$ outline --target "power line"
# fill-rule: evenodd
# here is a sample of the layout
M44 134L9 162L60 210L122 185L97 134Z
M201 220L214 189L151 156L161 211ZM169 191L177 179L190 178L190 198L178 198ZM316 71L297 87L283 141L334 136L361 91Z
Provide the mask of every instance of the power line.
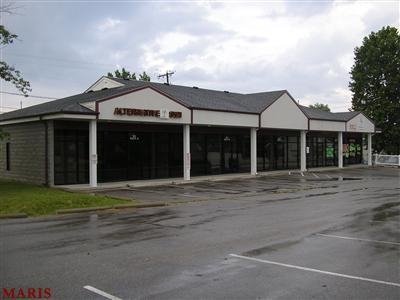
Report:
M85 61L74 60L70 60L59 58L51 57L47 57L35 55L31 55L14 53L4 53L4 55L9 56L21 57L30 58L41 59L53 61L57 61L69 63L88 64L102 66L111 66L115 67L115 65L113 64L108 64L100 63Z
M34 98L49 99L53 100L58 99L58 98L43 96L27 95L21 93L17 93L2 91L0 91L0 93L14 95L28 97Z
M38 65L42 67L44 66L49 68L53 68L72 69L91 70L110 70L110 68L109 67L98 65L100 66L82 65L78 65L65 62L49 62L45 63L37 61L28 61L23 63L26 65L27 64Z
M0 108L13 109L18 109L18 107L2 106L0 106Z

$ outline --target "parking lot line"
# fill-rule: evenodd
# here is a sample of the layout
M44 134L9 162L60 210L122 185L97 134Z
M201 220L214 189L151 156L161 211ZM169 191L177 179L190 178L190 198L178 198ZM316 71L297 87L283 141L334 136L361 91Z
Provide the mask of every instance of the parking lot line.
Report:
M88 285L87 284L84 288L90 291L100 295L111 300L122 300L122 299L107 293L96 288Z
M339 277L364 281L375 283L392 286L399 287L400 287L400 283L399 283L377 280L369 278L362 277L332 272L326 271L310 268L299 266L281 263L268 260L265 260L251 257L234 254L230 254L231 258L232 257L248 260L262 263L266 264L270 264L284 267L289 268L312 272Z
M333 235L325 234L315 234L317 235L327 237L343 239L352 240L368 242L378 243L387 244L396 245L400 245L400 243L398 242L383 241L357 238L342 236Z

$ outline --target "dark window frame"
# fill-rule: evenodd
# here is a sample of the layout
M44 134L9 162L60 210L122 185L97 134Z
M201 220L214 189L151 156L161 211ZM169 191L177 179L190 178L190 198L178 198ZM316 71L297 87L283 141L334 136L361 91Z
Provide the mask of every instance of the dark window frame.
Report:
M10 155L10 142L7 142L6 145L6 170L9 171L11 170L11 166L10 168L11 163L10 160L11 160Z

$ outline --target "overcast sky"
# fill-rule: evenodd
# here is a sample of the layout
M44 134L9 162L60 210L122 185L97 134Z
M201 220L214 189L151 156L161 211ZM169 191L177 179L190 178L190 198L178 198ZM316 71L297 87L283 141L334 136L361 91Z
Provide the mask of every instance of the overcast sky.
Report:
M353 49L361 45L363 37L388 25L398 27L400 10L398 1L201 1L70 1L14 1L18 7L13 15L1 14L1 21L10 31L19 35L19 39L14 44L0 49L2 59L15 66L31 84L32 95L59 98L83 92L89 86L107 72L123 66L138 73L145 71L157 82L157 74L170 70L176 71L171 80L175 84L245 93L287 89L303 106L318 102L328 104L333 111L347 111L351 106L351 94L348 89L349 72L353 63ZM31 97L27 98L0 93L0 107L19 107L21 99L24 107L49 100ZM18 92L15 88L2 81L1 91Z

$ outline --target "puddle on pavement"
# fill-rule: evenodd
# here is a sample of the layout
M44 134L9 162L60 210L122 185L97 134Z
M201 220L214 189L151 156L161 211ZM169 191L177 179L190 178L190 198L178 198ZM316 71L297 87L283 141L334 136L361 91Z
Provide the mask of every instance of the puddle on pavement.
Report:
M261 200L257 201L257 203L271 203L285 201L296 200L304 198L303 196L298 196L300 197L288 197L275 199L271 199Z
M242 253L243 256L248 256L253 257L262 255L266 253L280 250L283 248L287 248L292 246L298 243L300 241L286 241L288 242L284 242L270 245L263 247L258 248L247 251Z
M354 177L333 177L329 178L310 178L304 179L307 181L351 181L362 180L362 178Z
M385 221L388 219L399 216L400 214L400 210L392 210L388 211L384 211L374 214L372 220L375 221Z
M388 202L372 209L374 213L373 218L372 216L372 221L385 221L391 218L396 217L400 215L400 209L396 208L396 207L400 205L400 202Z
M303 196L306 198L321 196L333 195L339 193L337 192L326 192L324 193L310 194Z
M390 202L386 203L374 208L373 211L381 211L392 208L393 207L399 206L400 204L400 202Z

